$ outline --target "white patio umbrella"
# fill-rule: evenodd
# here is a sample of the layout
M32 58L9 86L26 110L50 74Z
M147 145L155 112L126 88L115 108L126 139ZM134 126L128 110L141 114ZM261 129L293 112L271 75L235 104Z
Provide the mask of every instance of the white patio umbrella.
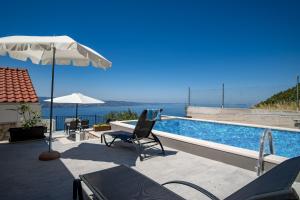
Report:
M90 97L84 95L80 93L71 93L73 94L54 98L53 99L53 103L73 104L76 104L76 109L75 116L76 120L78 116L78 104L101 104L105 103L104 101L100 100ZM51 99L47 99L46 102L51 102Z
M92 65L92 66L101 68L105 69L111 67L112 63L108 60L95 51L77 42L71 38L67 36L12 36L0 38L0 56L6 56L7 54L12 58L19 60L26 61L29 59L35 64L48 65L52 65L51 95L50 108L50 122L49 145L49 149L47 152L43 152L39 157L40 160L51 160L60 157L60 155L57 151L52 151L52 124L53 106L54 78L55 64L63 65L86 66Z

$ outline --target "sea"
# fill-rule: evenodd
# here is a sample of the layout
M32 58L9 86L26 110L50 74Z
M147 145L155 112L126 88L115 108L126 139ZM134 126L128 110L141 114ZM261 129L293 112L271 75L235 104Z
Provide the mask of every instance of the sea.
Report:
M78 114L81 115L104 115L110 112L114 112L127 111L128 109L139 114L145 109L158 109L162 108L163 110L163 114L165 115L180 116L185 116L185 104L181 103L158 103L148 104L144 103L146 104L133 105L105 106L107 105L99 106L78 106ZM64 107L54 107L53 111L53 115L56 116L71 116L75 115L75 104L74 107L70 106ZM49 107L42 107L42 115L45 119L49 115L49 111L50 111Z
M130 110L137 113L138 115L145 109L163 109L162 115L177 116L182 117L186 116L185 110L186 104L182 103L140 103L132 105L126 105L126 102L125 105L105 105L90 106L92 105L86 106L87 105L78 106L78 117L81 119L85 119L89 120L89 124L91 125L105 122L105 115L111 112L117 112L126 111ZM65 119L71 117L75 117L76 107L69 104L68 106L53 106L53 119L55 119L55 124L56 130L64 130ZM49 105L47 106L42 106L42 119L49 119L49 115L50 111ZM246 108L246 105L230 105L229 107L233 107ZM202 105L200 106L217 107L221 107L218 105Z
M130 110L138 113L139 114L145 109L163 109L163 115L180 116L180 117L185 116L185 110L186 104L182 103L143 103L136 105L116 105L110 106L112 105L94 106L78 106L78 115L104 115L110 112L117 112ZM53 112L53 116L71 116L75 115L75 104L74 106L58 107L54 107ZM245 108L249 108L251 106L244 104L232 104L230 105L225 105L225 107ZM42 106L42 116L46 118L49 114L50 109L49 106ZM216 107L220 107L220 105L205 104L201 105L197 105L195 106Z

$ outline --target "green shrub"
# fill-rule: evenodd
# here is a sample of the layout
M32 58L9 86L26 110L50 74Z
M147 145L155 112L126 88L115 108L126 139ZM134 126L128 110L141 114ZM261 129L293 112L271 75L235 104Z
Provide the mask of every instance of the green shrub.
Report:
M22 127L24 128L28 128L33 127L40 123L41 123L41 118L39 113L35 111L33 111L29 104L25 103L21 103L16 109L10 109L16 111L20 116L21 114Z
M116 112L111 112L105 115L104 118L105 120L118 121L129 120L133 120L138 119L138 114L136 112L132 112L129 108L128 111Z
M99 124L94 125L94 127L105 127L109 126L109 124L103 123Z
M253 106L255 108L263 109L278 110L296 110L297 108L296 100L297 98L297 91L295 86L284 91L279 92L275 94L269 98ZM299 85L299 93L300 91L300 83Z

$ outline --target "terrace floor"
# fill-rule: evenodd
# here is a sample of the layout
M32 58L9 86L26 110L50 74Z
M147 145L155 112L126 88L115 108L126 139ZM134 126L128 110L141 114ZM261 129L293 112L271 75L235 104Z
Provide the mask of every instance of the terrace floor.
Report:
M153 179L159 183L163 183L170 180L183 180L192 182L205 188L213 193L220 198L224 198L256 178L255 172L250 171L176 150L174 149L166 148L166 156L157 155L142 162L140 162L135 150L132 146L117 144L115 147L109 148L101 144L99 139L90 140L83 142L73 142L65 143L65 138L56 138L53 144L53 148L61 153L61 158L57 160L45 162L38 160L38 155L43 151L47 150L47 143L44 141L25 142L12 144L0 143L0 175L1 179L0 194L0 199L8 199L12 200L19 199L53 199L57 200L62 199L72 199L72 180L80 174L96 171L112 167L116 165L124 164L133 168ZM169 186L170 189L187 199L208 199L199 193L183 186ZM294 187L300 194L300 183L295 183ZM151 150L151 153L157 153L156 150Z

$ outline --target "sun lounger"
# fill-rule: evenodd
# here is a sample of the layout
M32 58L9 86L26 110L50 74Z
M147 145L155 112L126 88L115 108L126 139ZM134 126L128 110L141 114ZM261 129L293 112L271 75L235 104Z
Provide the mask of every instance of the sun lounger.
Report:
M270 170L247 185L231 195L224 200L230 200L253 199L259 199L286 200L284 199L293 200L297 200L300 198L292 187L292 185L297 177L300 170L300 156L287 160L275 167Z
M75 179L73 183L73 199L77 199L78 196L80 200L84 199L83 198L81 183L82 180L93 193L96 199L113 200L164 200L183 200L183 198L166 188L164 185L171 184L179 184L191 187L197 190L213 200L220 200L218 198L206 190L194 184L183 181L171 181L161 185L155 182L151 179L128 167L122 166L123 165L79 176L79 179ZM292 185L298 175L300 168L300 156L298 157L287 160L275 167L226 198L224 200L299 200L299 197L296 192L292 187Z
M154 126L156 121L155 120L153 121L147 120L147 110L144 110L140 116L137 123L133 133L122 131L108 132L101 135L101 143L105 142L106 146L110 147L115 141L120 140L124 142L135 144L141 161L143 160L143 156L142 155L145 149L158 145L159 145L161 149L163 154L165 154L164 148L163 148L162 144L156 135L152 133L152 130ZM109 142L107 140L107 136L109 136L113 139Z

